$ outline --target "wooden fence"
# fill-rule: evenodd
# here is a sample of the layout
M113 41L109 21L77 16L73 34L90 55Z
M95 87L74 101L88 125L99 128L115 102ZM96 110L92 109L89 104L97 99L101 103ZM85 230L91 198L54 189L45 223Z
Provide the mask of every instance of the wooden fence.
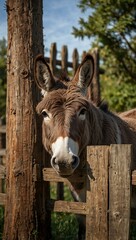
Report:
M130 218L132 213L131 212L130 204L131 200L131 186L136 184L136 171L134 171L132 175L130 167L131 159L131 145L113 145L109 146L93 146L87 148L87 164L86 169L79 171L68 179L57 176L59 175L51 168L43 168L43 181L56 182L62 182L69 185L69 184L77 182L84 182L86 186L86 202L81 203L58 200L52 200L47 195L47 209L51 211L73 213L78 214L82 214L86 216L86 240L114 240L119 239L128 240L129 238ZM3 187L3 179L5 179L5 170L4 166L5 158L5 149L1 149L0 152L1 161L0 168L0 205L5 205L5 195ZM35 165L34 177L35 181L39 181L39 166ZM5 126L0 127L0 136L5 133Z
M62 182L69 185L76 182L85 182L86 186L86 202L72 202L57 200L47 199L47 209L52 211L59 212L65 212L70 213L81 214L86 216L86 240L118 240L116 239L129 240L129 234L130 225L131 207L130 208L131 201L131 189L132 185L136 185L136 172L131 173L131 145L113 145L109 146L93 146L87 148L87 166L85 170L80 170L72 176L67 179L65 178L59 177L57 173L51 168L43 168L43 180L51 182ZM35 174L35 176L38 176L38 170Z
M131 145L112 145L110 146L105 146L87 147L87 164L86 169L78 171L74 176L67 179L59 177L52 168L43 168L43 181L64 183L69 185L74 182L84 182L86 186L86 202L79 203L75 202L70 202L59 200L53 200L46 196L47 204L46 208L51 211L73 213L78 214L82 214L86 216L86 240L114 240L119 239L128 240L129 236L130 218L134 219L135 212L130 208L131 194L131 189L132 185L136 185L136 170L132 174L130 169L131 155ZM73 68L73 74L74 74L79 64L79 56L76 48L73 52L73 62L68 62L67 46L62 46L61 60L57 60L56 57L57 53L56 44L52 44L50 52L51 53L50 58L45 59L50 63L53 73L56 75L60 67L67 72L69 68ZM6 131L6 127L0 125L0 205L5 205L5 195L6 197L5 188L5 168L6 144L5 139ZM99 54L96 50L92 53L95 61L95 71L93 83L90 89L90 97L96 104L100 101L99 73L102 72L99 68ZM35 164L34 171L34 177L35 181L39 181L39 166Z

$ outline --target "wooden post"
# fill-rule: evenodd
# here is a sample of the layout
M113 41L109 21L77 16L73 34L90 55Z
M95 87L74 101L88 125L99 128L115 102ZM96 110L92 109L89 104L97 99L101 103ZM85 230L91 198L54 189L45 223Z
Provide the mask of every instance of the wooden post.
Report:
M48 235L48 227L45 223L45 219L46 217L44 197L45 187L42 180L38 183L34 183L34 167L36 163L42 163L41 122L35 112L35 108L39 100L40 95L38 90L34 81L33 70L34 59L37 54L43 54L43 36L42 32L43 28L42 23L42 0L8 0L6 4L7 5L8 23L8 44L7 89L7 160L6 168L7 172L7 196L5 214L5 223L3 240L25 240L29 239L33 240L37 239L42 240Z
M51 45L50 52L50 67L53 74L57 73L56 72L56 58L57 52L56 43L52 43Z
M63 72L67 73L67 69L68 55L68 50L66 45L64 45L63 47L62 45L61 56L61 67Z
M76 72L79 64L79 55L77 49L75 48L72 55L73 63L73 74L74 76Z
M131 175L131 145L111 145L110 151L109 166L109 190L110 188L109 195L109 240L116 240L118 239L127 240L129 239L130 215L130 201L131 191L130 187Z
M96 240L100 239L103 240L107 240L108 234L108 220L107 216L108 202L108 146L98 146L94 147L88 147L87 150L87 165L88 163L87 172L87 180L88 184L87 189L87 195L86 199L87 208L89 212L86 217L86 240Z

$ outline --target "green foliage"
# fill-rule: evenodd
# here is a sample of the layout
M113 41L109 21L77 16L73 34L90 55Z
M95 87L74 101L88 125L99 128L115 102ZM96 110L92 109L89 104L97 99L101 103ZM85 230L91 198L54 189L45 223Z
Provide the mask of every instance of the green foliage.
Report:
M85 12L86 10L89 15L87 19L80 18L79 21L80 28L73 28L73 33L75 37L79 37L83 39L86 36L92 40L92 46L97 46L100 50L100 55L102 67L105 69L105 74L101 77L102 81L102 96L108 100L111 108L118 111L122 111L136 106L135 97L136 99L136 94L133 90L136 86L136 13L135 0L120 0L116 1L110 0L80 0L78 5L81 11Z
M108 99L108 102L111 110L114 110L118 112L121 112L126 110L131 109L136 107L136 93L134 90L136 87L136 85L134 84L122 82L117 81L119 80L113 81L107 81L106 83L105 78L102 84L102 98L104 99Z
M7 49L6 45L6 41L7 40L3 39L1 40L0 41L0 119L1 117L5 118L6 110L6 49Z
M130 79L131 78L125 76L125 72L117 70L118 65L117 62L116 58L112 55L110 54L107 47L104 47L101 51L101 58L103 59L102 63L102 67L105 71L105 74L100 76L101 82L101 88L102 98L107 100L111 110L113 110L119 112L134 108L136 107L136 91L133 90L136 88L136 83ZM110 56L110 58L109 59L108 52Z
M73 240L77 239L78 229L77 221L75 215L71 214L61 213L52 213L52 239L57 240Z
M53 212L51 217L52 219L51 223L52 233L52 239L55 240L73 240L77 239L78 231L78 225L76 217L74 214L60 213ZM68 187L66 186L64 186L64 199L67 201L73 201L73 199L70 193L70 191ZM56 199L56 184L51 186L51 197L52 199Z

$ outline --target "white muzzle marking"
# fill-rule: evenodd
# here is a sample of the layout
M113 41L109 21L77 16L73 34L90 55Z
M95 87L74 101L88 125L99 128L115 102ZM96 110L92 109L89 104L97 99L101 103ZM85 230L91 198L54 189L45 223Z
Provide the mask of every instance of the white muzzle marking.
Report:
M78 167L79 163L79 159L78 154L79 148L78 143L73 140L72 139L67 137L63 138L64 137L59 137L52 145L52 150L53 154L51 160L51 164L52 166L59 174L64 175L71 175L76 168Z
M67 137L63 138L64 137L59 137L52 145L53 158L55 156L59 156L64 158L68 156L69 154L72 155L76 155L77 157L79 149L78 143L71 139L72 138Z

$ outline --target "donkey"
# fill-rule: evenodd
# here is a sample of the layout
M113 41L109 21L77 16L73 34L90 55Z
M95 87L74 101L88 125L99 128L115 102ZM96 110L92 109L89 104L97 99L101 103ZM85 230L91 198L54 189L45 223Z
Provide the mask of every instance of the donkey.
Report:
M130 114L128 112L118 116L106 109L105 111L102 107L96 107L87 97L87 89L92 80L94 72L94 64L93 57L89 54L87 54L78 68L74 78L69 82L67 78L61 79L55 79L52 74L49 66L42 55L38 55L35 61L35 79L38 86L42 91L44 97L37 107L37 112L43 116L43 124L42 128L43 136L43 142L45 149L51 154L51 165L58 174L63 177L68 177L75 173L74 171L85 167L85 161L82 160L82 156L86 146L91 145L129 144L133 144L133 150L132 169L136 169L136 108ZM74 197L78 201L85 201L85 195L84 186L78 188L78 184L71 187Z

